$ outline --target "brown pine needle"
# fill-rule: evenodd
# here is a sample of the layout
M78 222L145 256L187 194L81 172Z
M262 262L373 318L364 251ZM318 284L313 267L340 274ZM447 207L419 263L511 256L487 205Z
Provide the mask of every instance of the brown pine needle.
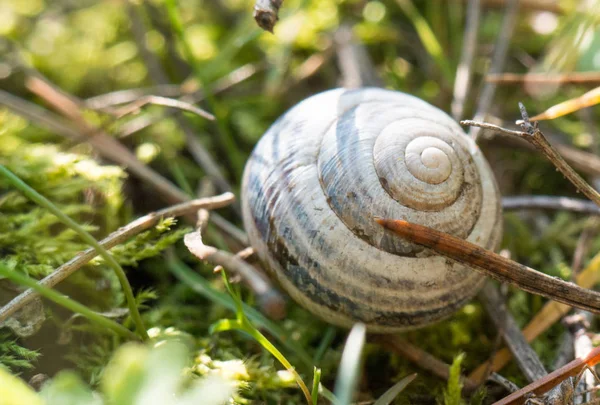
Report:
M407 240L431 249L440 254L453 260L483 273L499 281L514 285L525 291L592 312L600 314L600 293L593 291L545 274L501 256L474 244L453 236L427 227L402 220L376 218L375 220L381 225Z
M542 113L530 118L532 121L551 120L571 113L600 103L600 87L597 87L579 97L568 100L551 107Z
M566 379L572 377L576 376L587 367L592 367L600 362L600 347L597 347L583 358L578 358L544 377L509 395L501 400L494 403L494 405L524 404L532 394L539 395L543 394Z

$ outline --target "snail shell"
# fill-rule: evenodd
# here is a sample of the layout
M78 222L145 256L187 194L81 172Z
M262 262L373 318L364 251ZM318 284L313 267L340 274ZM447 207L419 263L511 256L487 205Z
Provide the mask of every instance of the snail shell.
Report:
M499 193L492 172L477 146L448 115L418 98L404 93L372 88L352 90L337 89L318 94L301 102L279 118L257 144L245 168L242 190L242 205L244 220L252 245L263 262L291 297L310 311L331 323L347 327L358 321L365 323L370 331L389 332L417 327L442 319L458 309L474 296L483 284L484 278L480 273L447 260L390 233L375 222L374 217L403 219L437 229L490 249L495 249L501 237L501 210Z

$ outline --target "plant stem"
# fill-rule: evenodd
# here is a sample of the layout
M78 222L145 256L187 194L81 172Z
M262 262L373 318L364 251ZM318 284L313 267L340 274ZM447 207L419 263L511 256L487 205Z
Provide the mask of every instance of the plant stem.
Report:
M133 332L121 325L93 311L89 308L63 295L52 289L39 284L33 279L17 271L11 270L4 265L0 263L0 275L16 283L30 288L36 290L39 294L61 306L62 306L76 313L78 313L99 325L111 330L124 337L137 340L139 338Z
M87 243L95 248L98 253L114 271L121 284L129 309L130 314L136 326L137 332L143 340L149 339L136 304L132 289L130 285L123 269L108 251L98 243L95 238L76 222L64 213L55 205L49 200L36 191L0 163L0 173L10 184L21 192L27 197L39 205L45 208L55 215L60 221L73 230Z

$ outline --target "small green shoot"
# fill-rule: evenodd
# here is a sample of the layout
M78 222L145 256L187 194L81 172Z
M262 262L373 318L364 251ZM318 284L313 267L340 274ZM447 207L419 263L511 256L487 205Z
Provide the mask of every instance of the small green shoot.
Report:
M461 364L465 357L465 353L461 353L455 357L451 366L448 381L447 387L443 394L444 405L464 405L464 401L462 398L462 394L463 384L461 380Z
M212 326L210 332L214 333L226 331L236 330L244 332L256 340L259 344L273 355L294 377L297 383L301 389L306 399L308 405L313 404L312 397L306 385L294 368L281 352L259 331L253 326L244 313L241 299L239 295L235 292L230 284L225 271L223 269L221 272L224 283L228 292L235 302L236 310L236 319L224 319L217 322Z
M318 399L319 390L321 375L321 369L314 367L313 376L313 382L311 398L312 398L312 405L317 405Z
M236 304L232 298L228 295L215 290L205 278L196 273L182 262L173 254L168 254L168 258L167 262L169 269L176 278L196 292L213 302L236 312ZM310 357L302 347L294 346L284 330L255 309L242 302L243 311L251 322L267 331L284 346L295 353L307 370L311 368L313 363Z

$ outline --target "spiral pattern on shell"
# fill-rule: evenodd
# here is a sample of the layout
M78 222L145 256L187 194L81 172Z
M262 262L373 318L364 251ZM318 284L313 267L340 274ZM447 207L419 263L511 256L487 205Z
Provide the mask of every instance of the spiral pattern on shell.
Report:
M484 280L480 274L427 251L390 233L375 222L374 217L403 219L431 227L491 249L495 248L501 236L501 211L499 194L492 172L478 148L454 121L440 110L417 98L403 93L372 88L353 90L336 89L315 95L298 104L277 120L258 143L245 169L242 190L244 223L256 252L285 290L304 307L333 324L348 326L357 321L364 322L372 331L395 331L423 325L444 318L459 308L479 290Z

